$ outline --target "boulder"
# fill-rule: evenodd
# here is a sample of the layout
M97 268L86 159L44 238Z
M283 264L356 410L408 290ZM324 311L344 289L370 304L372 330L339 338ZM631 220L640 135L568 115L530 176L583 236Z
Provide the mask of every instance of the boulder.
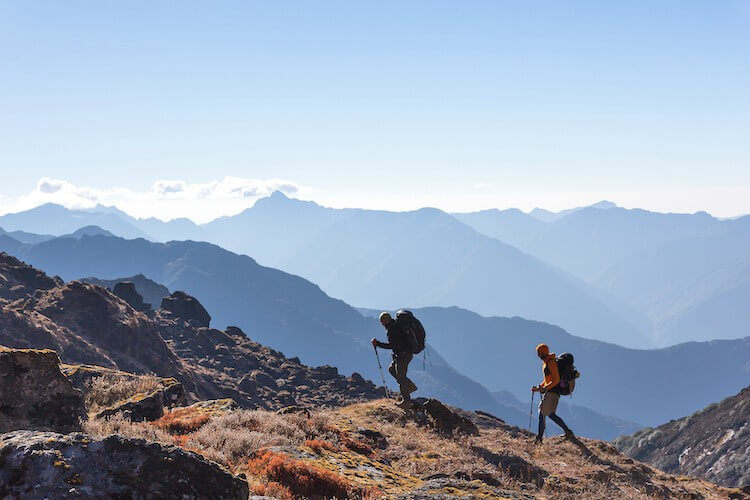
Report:
M450 435L455 434L474 435L478 435L479 431L476 425L468 418L451 409L436 399L429 399L419 398L414 401L413 409L417 422L432 428L439 433Z
M168 379L167 385L147 394L139 394L119 403L112 407L104 410L97 414L97 418L106 418L120 413L123 417L135 422L156 420L164 414L164 409L178 405L184 405L186 401L186 396L184 388L181 384L174 379Z
M51 350L11 349L0 346L0 433L18 429L36 429L69 432L80 429L80 421L87 419L82 393L74 388L71 383L60 371L60 361L56 353Z
M218 465L194 453L175 447L114 435L101 439L93 438L81 433L63 434L35 431L16 431L0 436L0 498L58 498L79 496L89 498L119 498L248 499L249 490L245 481L225 471Z
M124 300L126 302L136 311L144 312L150 310L150 304L145 304L141 295L137 291L134 283L127 281L121 281L116 283L115 283L112 290L113 294Z
M198 300L182 291L176 291L169 296L162 299L161 305L161 309L168 311L182 320L191 322L199 326L203 326L208 327L210 323L211 318L206 309L202 306Z

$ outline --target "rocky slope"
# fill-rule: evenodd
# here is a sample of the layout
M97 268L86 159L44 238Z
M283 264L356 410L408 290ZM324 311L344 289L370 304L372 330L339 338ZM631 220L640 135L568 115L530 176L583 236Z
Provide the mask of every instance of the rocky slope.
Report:
M727 486L750 486L750 386L735 396L724 399L688 417L672 421L656 428L643 429L630 436L624 436L617 439L614 444L624 453L638 460L646 462L669 473L696 476Z
M157 422L124 425L116 421L95 421L86 425L92 435L107 435L114 430L134 437L146 435L166 445L177 443L217 462L235 473L244 474L253 494L285 498L488 498L534 499L624 498L749 499L748 491L720 487L703 480L669 475L621 454L611 444L587 439L568 441L558 437L548 439L543 446L534 445L532 435L485 415L457 411L434 400L424 401L413 411L405 412L386 399L325 410L277 413L231 409L207 413L198 408L175 409Z
M209 328L210 315L196 299L182 292L176 292L163 299L163 308L144 314L133 309L126 301L101 287L76 281L63 284L5 254L0 253L0 275L11 277L6 280L15 296L26 295L0 307L0 345L18 348L46 348L55 350L65 363L94 365L136 373L153 373L163 377L174 377L182 384L190 400L220 398L232 398L242 407L275 409L292 404L319 406L340 405L379 397L384 391L357 374L348 377L340 376L335 368L326 366L315 368L304 366L297 358L287 358L282 354L252 341L238 328L230 327L223 331ZM0 282L0 293L9 293Z

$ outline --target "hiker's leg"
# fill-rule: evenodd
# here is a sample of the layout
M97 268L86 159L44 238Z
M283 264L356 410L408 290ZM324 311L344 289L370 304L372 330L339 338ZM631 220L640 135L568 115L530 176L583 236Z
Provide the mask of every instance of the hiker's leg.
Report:
M411 358L407 356L398 356L395 360L396 366L397 380L399 384L400 391L404 400L410 399L410 392L409 381L406 375L408 368L408 364Z
M413 360L413 354L409 353L402 358L403 370L402 374L403 376L404 383L409 394L417 390L417 387L412 380L407 377L408 367L409 363Z
M568 430L568 428L564 421L558 416L557 417L556 413L551 413L549 416L552 421L554 422L564 430Z
M403 397L405 391L405 387L404 378L402 374L403 369L402 362L402 358L394 353L392 362L388 369L389 372L394 378L397 382L399 386L400 391ZM406 398L408 399L408 393Z
M539 414L538 423L538 429L537 440L541 440L543 438L546 424L546 420L544 415L540 412Z
M573 435L573 433L562 419L554 413L551 413L549 416L555 423L563 429L567 437Z

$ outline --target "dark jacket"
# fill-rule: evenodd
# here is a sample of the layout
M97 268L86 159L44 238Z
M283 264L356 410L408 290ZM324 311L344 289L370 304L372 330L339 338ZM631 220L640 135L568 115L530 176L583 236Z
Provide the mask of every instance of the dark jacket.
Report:
M409 351L409 347L406 341L405 335L395 320L391 320L385 327L387 331L388 343L377 342L378 347L393 350L395 354L400 354Z

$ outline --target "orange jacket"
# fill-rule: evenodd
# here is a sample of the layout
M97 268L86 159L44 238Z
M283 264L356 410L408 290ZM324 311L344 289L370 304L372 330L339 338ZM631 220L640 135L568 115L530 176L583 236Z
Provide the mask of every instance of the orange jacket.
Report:
M552 389L558 385L560 381L560 376L555 354L550 352L544 360L543 367L544 380L540 387L545 390L549 390Z

